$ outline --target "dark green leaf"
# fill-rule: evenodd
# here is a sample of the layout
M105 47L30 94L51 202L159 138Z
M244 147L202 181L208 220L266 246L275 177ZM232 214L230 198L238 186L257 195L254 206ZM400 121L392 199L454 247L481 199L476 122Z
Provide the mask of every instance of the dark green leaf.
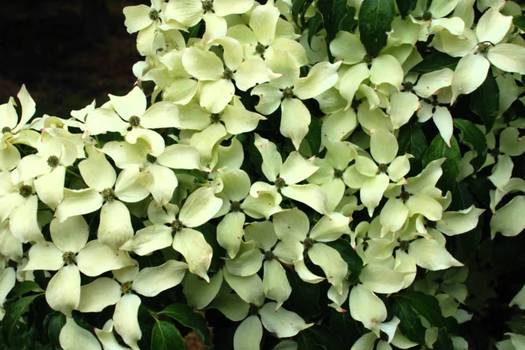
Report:
M351 30L355 24L355 8L347 6L347 0L324 0L317 3L318 10L322 16L324 27L327 33L327 43L333 40L339 30Z
M523 16L515 16L513 19L513 23L514 25L522 30L525 30L525 16L521 15Z
M10 342L17 331L17 325L23 315L28 311L30 306L35 300L37 298L43 294L36 294L34 295L26 296L9 303L5 307L5 316L2 322L2 326L4 333Z
M436 51L424 57L423 60L411 69L411 72L422 73L426 73L445 68L449 68L454 70L459 60L459 59L445 54L438 51Z
M37 283L33 281L23 281L21 282L16 284L9 294L9 298L16 298L30 292L43 292L43 291Z
M184 326L193 330L199 335L204 343L210 345L210 341L209 330L205 318L201 315L192 310L188 305L180 303L175 303L168 306L159 313L160 316L165 316L170 318L178 322Z
M367 51L370 56L375 57L387 43L387 32L391 30L391 23L396 13L395 3L394 0L364 0L361 5L359 15L359 24L360 38Z
M416 7L417 1L418 0L396 0L397 5L400 13L403 19Z
M321 145L321 123L320 118L313 117L311 121L308 133L305 137L306 142L308 145L309 150L308 154L303 154L303 156L309 157L318 153Z
M448 210L460 210L465 209L469 207L474 204L474 200L471 191L463 180L462 182L456 182L452 188L452 202Z
M451 339L449 335L446 331L445 329L439 329L438 333L438 337L436 341L433 346L433 350L454 350L454 347Z
M467 120L463 119L454 119L454 126L461 132L460 139L461 141L473 149L477 152L477 157L471 162L476 170L480 168L485 161L487 153L487 147L486 140L484 135L478 127L473 123Z
M399 145L399 149L400 153L408 153L415 157L413 159L418 161L420 165L424 153L428 146L428 143L424 133L419 123L413 122L415 123L409 123L403 126L400 130L398 139Z
M499 111L499 89L496 81L492 73L490 71L483 84L474 91L470 96L470 109L481 118L481 120L486 127L488 131L492 128Z
M331 247L337 250L343 259L348 265L350 272L350 277L351 281L358 282L358 278L361 271L363 267L363 261L348 242L340 238L339 240L327 243Z
M309 19L307 23L308 35L308 42L310 46L313 36L321 30L323 22L323 18L319 12L317 12L313 17Z
M347 6L345 15L344 16L341 20L338 25L338 29L341 31L347 31L349 32L354 30L357 24L357 21L355 17L356 11L355 7L351 7Z
M46 324L47 332L47 337L53 344L58 345L59 343L59 335L62 328L65 325L66 321L65 317L62 313L58 312L54 312L49 314L48 314L45 320L44 324Z
M295 22L301 26L301 28L305 24L304 20L304 16L306 11L313 1L314 0L293 0L292 5L292 16Z
M438 302L436 298L430 295L425 294L421 292L409 291L398 296L407 301L412 308L434 326L440 327L445 325L445 320L443 316Z
M425 333L426 329L424 328L418 315L412 307L408 300L399 298L395 298L392 306L394 315L396 315L400 320L399 326L402 333L407 337L413 341L417 342L420 344L424 344L425 338Z
M152 331L151 342L151 349L160 350L185 350L184 340L177 328L172 324L168 322L164 321L156 321Z
M298 337L298 348L308 350L338 350L344 348L344 344L342 344L339 338L339 335L333 333L333 330L323 326L315 326L301 332Z
M433 140L423 156L423 166L425 166L432 161L441 158L446 158L446 161L442 164L443 175L440 181L440 186L442 190L451 190L456 182L456 178L458 174L459 170L458 164L461 159L461 155L458 143L454 136L451 137L450 148L443 140L439 133Z

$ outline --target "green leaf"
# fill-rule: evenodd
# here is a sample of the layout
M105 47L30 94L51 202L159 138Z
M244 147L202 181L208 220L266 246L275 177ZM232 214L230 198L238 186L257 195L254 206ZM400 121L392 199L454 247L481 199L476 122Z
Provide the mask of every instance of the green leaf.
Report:
M152 331L151 340L151 349L160 350L185 350L184 340L182 336L176 327L172 324L168 322L159 320L155 324Z
M304 18L305 14L306 11L313 1L314 0L293 0L292 5L292 16L295 22L298 24L302 27L304 26L305 22Z
M16 298L30 292L43 292L42 288L35 282L33 281L23 281L21 282L16 284L9 294L9 298Z
M454 119L454 126L461 132L460 139L461 141L477 152L477 157L471 162L476 170L480 168L484 164L487 154L487 147L486 140L484 135L478 127L473 123L467 120L463 119Z
M420 124L416 122L412 123L409 123L405 125L400 129L398 138L399 148L399 153L402 154L406 153L411 154L415 158L410 159L411 169L417 173L422 170L422 160L424 153L428 146L428 142Z
M418 315L412 307L408 300L399 298L395 298L392 306L394 315L396 315L400 320L399 326L402 333L411 340L419 343L420 344L424 344L425 338L425 333L426 329L424 328Z
M415 8L417 4L417 0L396 0L397 5L400 13L403 19Z
M454 350L454 347L451 339L449 335L445 329L441 328L438 332L438 337L436 341L433 345L433 349L436 350Z
M451 190L454 186L459 170L458 164L461 159L461 155L458 142L454 136L451 139L451 148L445 143L440 135L437 135L433 140L423 155L423 167L435 159L446 158L446 161L442 164L443 175L441 178L439 183L442 190Z
M441 327L445 325L445 319L442 314L439 304L436 298L430 295L425 294L421 292L410 291L399 295L399 299L400 298L407 301L410 306L422 316L430 323L434 326Z
M343 239L339 239L339 240L327 243L331 247L337 250L343 259L348 265L350 272L350 281L356 283L360 280L358 278L363 266L363 262L362 260L352 247L349 242Z
M47 315L44 321L47 329L47 336L52 344L59 345L59 335L62 328L65 325L66 321L65 317L62 313L58 312L54 312Z
M367 51L370 56L375 57L387 43L387 32L391 30L391 23L395 15L396 11L394 0L364 0L361 6L359 14L359 24L360 38Z
M449 68L454 70L459 60L459 59L440 52L436 51L424 57L423 60L411 69L411 72L422 73L426 73L445 68Z
M521 15L522 16L515 16L513 19L513 24L517 27L522 30L525 30L525 16Z
M309 19L307 23L308 35L308 42L310 46L311 44L312 39L315 34L316 34L322 29L323 19L320 13L318 11L313 17Z
M489 132L492 127L499 112L499 88L493 75L490 71L483 84L476 89L470 96L470 108L475 114L479 116L481 120Z
M165 316L170 318L176 321L184 326L193 330L201 337L202 341L206 344L211 345L209 330L205 318L201 315L192 310L188 305L180 303L175 303L168 306L158 313L158 315Z
M300 149L303 156L308 157L318 154L321 144L321 123L320 118L313 117L311 121L309 128L308 134L305 136L305 140L302 142L306 141L308 147L305 147L305 149ZM306 146L305 144L302 145Z
M346 0L324 0L318 2L317 5L318 9L322 16L324 27L327 33L327 41L328 43L334 39L339 30L351 30L355 24L355 8L348 6Z
M36 294L34 295L26 296L7 304L5 307L6 314L2 322L2 326L4 333L9 341L11 342L11 340L16 333L18 329L17 325L20 320L24 314L28 312L30 305L39 297L43 294Z
M326 350L336 350L344 348L344 344L342 344L339 338L338 334L334 334L332 329L325 326L314 326L303 331L299 334L298 339L298 349L313 350L321 349Z

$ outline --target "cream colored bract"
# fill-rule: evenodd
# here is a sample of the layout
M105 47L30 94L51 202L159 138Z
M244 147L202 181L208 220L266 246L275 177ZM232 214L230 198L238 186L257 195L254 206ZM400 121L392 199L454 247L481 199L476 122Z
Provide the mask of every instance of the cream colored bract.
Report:
M470 314L460 306L466 298L466 267L448 251L447 238L473 230L483 214L489 222L491 235L515 236L525 229L525 180L514 171L516 159L525 153L524 119L509 120L504 113L514 103L524 103L522 76L525 72L525 43L522 30L511 21L523 10L513 1L433 1L427 10L421 0L409 16L396 15L386 45L376 57L368 57L357 28L339 31L332 42L325 44L326 32L308 33L293 21L291 0L267 0L264 5L252 0L157 0L123 9L128 33L137 33L137 48L144 58L132 68L138 83L124 96L108 94L108 100L71 112L72 118L35 114L35 104L24 85L0 110L0 318L7 316L2 306L13 287L25 281L36 281L35 271L44 271L46 304L68 317L59 337L64 350L83 349L139 349L144 333L138 320L139 308L165 291L177 291L194 310L216 309L238 325L233 337L234 350L259 349L262 337L286 338L273 349L299 349L295 336L316 324L288 308L287 300L303 285L322 284L324 306L349 315L366 329L350 349L405 349L418 345L399 327L401 320L386 308L399 292L415 289L436 297L443 313L461 323L468 322ZM501 90L493 128L480 121L470 123L492 152L484 154L458 123L454 107L466 95L472 94L490 78ZM452 182L485 172L490 182L490 206L453 208L454 193L442 190L452 165L458 168ZM103 329L87 330L72 317L76 313L100 313L109 308ZM404 135L409 128L422 128L435 135L430 154ZM449 57L444 67L424 65L426 52L418 51L424 41L427 49ZM524 336L512 333L500 349L522 349ZM426 346L432 348L438 329L424 321ZM448 289L433 288L428 272L441 273ZM452 158L458 139L471 150ZM315 1L304 14L309 19L317 13ZM511 303L523 308L523 289ZM483 15L474 23L474 5ZM456 350L466 341L455 336ZM154 82L154 89L146 91L145 82ZM315 51L312 47L326 45L329 49ZM361 1L348 1L357 8Z

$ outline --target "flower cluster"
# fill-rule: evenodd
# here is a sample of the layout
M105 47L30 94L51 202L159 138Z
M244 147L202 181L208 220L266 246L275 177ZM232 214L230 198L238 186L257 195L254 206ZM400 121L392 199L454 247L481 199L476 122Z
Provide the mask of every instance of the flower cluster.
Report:
M504 114L514 103L525 103L521 80L525 70L525 44L520 27L512 23L512 16L521 16L521 6L511 1L431 1L418 1L409 15L395 14L384 47L374 56L360 37L361 26L339 30L330 42L325 31L303 30L295 23L291 0L267 0L263 5L253 0L152 0L150 4L124 8L127 32L137 34L137 48L144 59L132 67L138 83L124 96L112 95L101 105L91 104L63 118L43 114L35 119L35 104L25 87L0 108L0 306L17 283L37 281L50 308L67 316L59 337L62 349L106 349L144 349L144 331L138 314L150 301L177 290L175 299L203 312L214 308L237 325L232 342L235 350L258 349L263 338L277 338L274 349L297 349L297 335L322 321L296 311L288 300L301 286L320 285L324 306L357 320L363 332L351 349L432 347L441 330L426 319L422 340L406 333L400 311L390 307L398 292L423 293L437 298L442 315L463 324L471 318L461 306L466 297L466 269L447 249L447 238L476 229L480 216L489 218L491 235L517 236L525 227L525 182L516 171L514 161L525 153L524 119L508 119ZM473 122L453 109L464 96L489 88L493 83L500 91L492 123L482 110L482 118ZM486 206L455 204L457 182L486 175L491 194ZM91 324L91 331L77 321L83 314L106 316L103 324ZM417 141L423 129L436 135L428 149ZM504 344L519 349L524 340L514 333ZM315 19L318 4L311 2L303 16ZM453 336L456 349L468 348L464 338ZM368 1L349 1L357 12ZM514 303L523 307L523 290ZM421 44L435 56L429 61Z

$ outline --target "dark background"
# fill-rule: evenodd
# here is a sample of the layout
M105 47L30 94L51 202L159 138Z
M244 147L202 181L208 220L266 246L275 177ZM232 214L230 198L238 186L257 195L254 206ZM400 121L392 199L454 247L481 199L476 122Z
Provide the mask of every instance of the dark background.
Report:
M46 113L67 118L71 109L78 109L88 104L96 97L98 105L105 101L108 93L123 94L130 90L135 80L131 70L133 64L140 59L135 47L135 35L131 35L126 32L122 10L126 6L146 2L137 0L0 0L0 103L5 103L10 96L15 96L23 82L37 103L37 114Z

